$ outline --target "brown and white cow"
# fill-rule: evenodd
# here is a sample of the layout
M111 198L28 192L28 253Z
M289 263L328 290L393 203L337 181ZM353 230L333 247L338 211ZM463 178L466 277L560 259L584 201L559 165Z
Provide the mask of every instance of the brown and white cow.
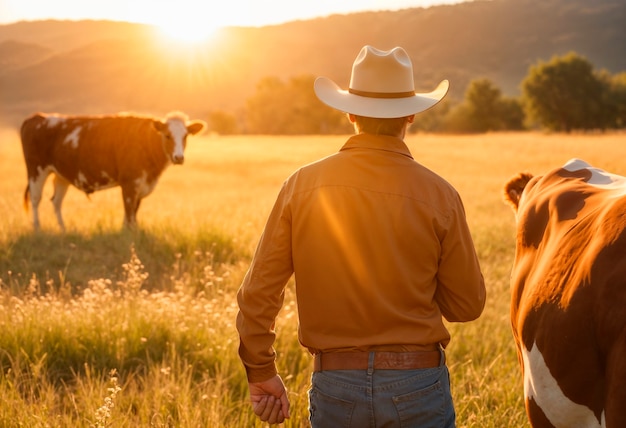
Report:
M532 427L626 427L626 178L593 167L581 160L574 159L540 177L524 173L512 179L505 187L505 197L516 213L517 230L515 259L511 276L512 295L511 316L513 332L523 373L526 409Z
M54 194L52 200L59 226L64 230L64 224L61 213L62 202L69 186L74 186L88 195L95 191L117 186L121 187L125 212L124 225L131 226L136 225L136 214L142 199L152 192L161 174L169 164L183 164L187 134L198 134L206 125L201 121L190 121L182 112L169 113L163 120L157 118L124 114L105 116L72 116L37 113L26 119L21 126L22 147L27 169L28 182L24 196L24 203L27 210L29 194L32 205L34 226L36 230L40 227L38 209L47 176L54 173Z

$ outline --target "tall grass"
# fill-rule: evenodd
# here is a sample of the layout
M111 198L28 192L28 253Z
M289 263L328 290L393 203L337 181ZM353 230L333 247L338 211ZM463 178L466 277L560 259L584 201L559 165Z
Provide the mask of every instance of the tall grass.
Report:
M41 202L42 232L32 233L29 215L23 212L21 204L26 177L16 132L0 133L0 160L5 179L0 182L0 359L0 426L57 427L77 426L92 427L261 427L248 406L245 376L237 355L238 340L234 325L237 290L282 180L297 167L338 150L345 137L196 138L189 141L186 165L167 169L153 194L144 200L139 212L139 229L132 231L122 230L122 205L119 189L96 193L88 200L76 190L69 191L64 209L68 233L60 234L49 202ZM570 136L527 134L497 134L460 137L416 135L407 140L416 159L444 176L461 191L488 287L488 304L482 317L473 323L449 325L453 338L447 350L459 427L525 427L521 380L509 326L509 274L514 252L514 218L500 197L505 180L522 170L541 173L577 156L620 174L626 174L625 166L619 163L626 153L625 135ZM312 367L310 357L298 344L294 285L290 282L278 324L278 364L291 396L293 414L286 427L307 427L307 391Z

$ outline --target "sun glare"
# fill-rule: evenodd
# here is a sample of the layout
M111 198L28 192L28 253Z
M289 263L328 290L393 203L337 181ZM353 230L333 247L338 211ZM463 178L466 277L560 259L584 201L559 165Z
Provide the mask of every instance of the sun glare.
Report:
M157 24L157 25L162 35L179 42L192 43L204 42L209 40L213 37L220 27L219 24L208 22L202 22L198 20L185 20L184 22L173 20L165 20L167 21Z
M151 0L149 7L144 1L138 2L145 6L139 10L135 10L139 7L132 1L133 7L129 14L131 20L139 21L154 25L160 36L171 41L193 44L210 41L217 32L223 27L231 24L232 17L237 17L230 8L217 11L208 12L205 7L198 7L198 3L188 0L179 0L167 3L157 0Z
M134 0L129 2L125 20L132 22L140 22L152 25L156 28L159 35L164 39L178 43L197 44L213 40L223 27L245 26L255 22L257 10L264 2L255 2L251 0L231 0L224 2L220 2L218 7L213 7L214 3L204 2L199 2L195 0L177 0L173 2L169 0Z

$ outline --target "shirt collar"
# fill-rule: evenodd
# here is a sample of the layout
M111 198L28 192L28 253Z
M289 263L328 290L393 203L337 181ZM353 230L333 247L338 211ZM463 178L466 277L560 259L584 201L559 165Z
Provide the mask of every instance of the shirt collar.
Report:
M350 149L361 148L379 150L393 152L406 156L413 159L413 157L403 140L397 137L385 135L362 134L352 135L340 150L341 151Z

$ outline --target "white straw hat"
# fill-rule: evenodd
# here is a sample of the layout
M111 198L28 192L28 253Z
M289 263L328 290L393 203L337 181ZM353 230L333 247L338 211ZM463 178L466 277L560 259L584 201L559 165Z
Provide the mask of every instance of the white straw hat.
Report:
M427 110L439 102L447 93L450 84L447 80L443 80L434 91L427 93L415 93L412 63L406 51L400 47L396 47L388 51L383 51L370 46L364 46L353 63L350 85L348 90L343 90L333 81L324 77L318 77L313 85L317 97L324 103L340 111L366 117L383 118L394 118L407 116Z

